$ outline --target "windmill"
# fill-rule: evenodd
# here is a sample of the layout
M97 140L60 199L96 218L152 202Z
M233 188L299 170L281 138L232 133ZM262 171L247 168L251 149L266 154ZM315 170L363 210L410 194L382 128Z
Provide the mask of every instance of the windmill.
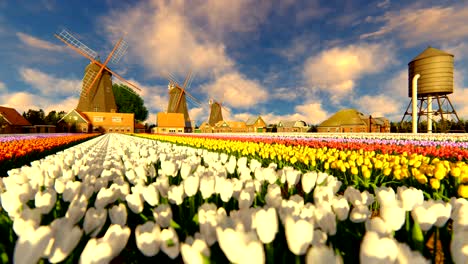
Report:
M223 121L222 109L223 109L228 112L230 111L225 107L223 106L222 102L215 101L214 99L210 99L209 101L210 109L210 113L208 122L210 126L216 126L214 125L220 121Z
M97 53L74 37L69 31L64 29L58 34L53 35L68 46L83 56L89 59L90 63L86 68L82 83L82 87L78 104L76 109L85 112L116 112L117 108L112 90L112 82L111 77L114 76L130 86L132 91L136 90L141 91L139 88L116 73L111 70L107 65L110 61L115 64L118 63L125 53L128 47L127 43L121 38L118 41L104 62L104 63L101 62Z
M168 91L169 89L169 102L167 108L167 113L183 113L185 122L185 127L187 130L191 130L192 124L189 116L187 104L187 97L189 101L197 106L201 106L201 103L194 97L189 93L186 90L190 85L192 81L192 75L190 70L184 81L183 85L181 85L176 81L174 77L170 75L167 77L169 80Z

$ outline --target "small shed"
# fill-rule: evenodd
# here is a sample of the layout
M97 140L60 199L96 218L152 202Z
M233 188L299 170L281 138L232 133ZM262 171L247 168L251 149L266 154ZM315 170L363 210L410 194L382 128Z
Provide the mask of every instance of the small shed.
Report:
M266 132L267 125L266 124L266 123L261 116L255 116L257 117L252 117L250 118L245 122L247 129L248 132L255 132L253 133L262 132Z

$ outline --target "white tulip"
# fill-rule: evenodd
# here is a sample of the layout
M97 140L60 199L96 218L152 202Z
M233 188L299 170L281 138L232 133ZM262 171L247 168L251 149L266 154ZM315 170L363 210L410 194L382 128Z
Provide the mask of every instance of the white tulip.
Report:
M304 193L310 193L311 191L315 186L317 179L318 174L317 173L316 171L311 171L313 172L308 172L302 175L301 182Z
M112 189L108 188L101 188L97 194L95 202L95 207L100 209L105 207L109 204L114 202L115 200L115 194Z
M154 209L153 214L154 217L159 226L163 228L167 228L169 226L172 219L172 212L171 207L167 204L160 204Z
M365 222L366 220L370 218L371 214L371 213L368 207L364 205L357 205L359 206L354 206L353 209L352 209L349 217L352 222L357 223Z
M360 263L393 263L396 259L398 252L398 248L395 240L391 238L386 237L380 238L378 234L372 231L365 232L365 234L361 244L360 251Z
M287 217L285 221L285 230L288 247L294 255L304 255L313 239L314 232L313 231L314 227L312 221L307 221L302 219L296 220L291 217Z
M374 198L373 195L368 192L369 191L360 192L352 186L350 186L345 190L344 195L348 200L351 203L355 206L362 205L368 206L372 204L374 202Z
M174 259L178 256L180 252L179 241L178 235L172 227L167 228L169 229L163 229L161 232L160 238L161 242L161 250L172 259Z
M168 198L170 202L177 205L181 205L184 199L184 185L182 184L178 185L173 185L169 187L168 194Z
M98 235L105 223L107 218L107 210L103 208L99 209L97 209L93 207L92 207L87 210L84 220L83 227L84 231L86 234L90 234L91 237L95 237Z
M431 262L430 261L424 258L419 251L412 251L410 247L407 244L403 243L398 243L398 254L396 259L396 263L402 263L423 264L428 264ZM459 262L454 262L457 263Z
M327 241L328 237L327 233L323 231L320 229L316 229L314 230L313 239L311 243L312 247L319 246L325 246Z
M65 191L66 187L66 182L69 182L63 178L57 178L54 183L54 188L57 193L61 194Z
M81 189L81 184L83 184L79 181L69 181L71 182L67 182L66 185L65 189L63 193L63 200L67 202L71 202L79 193Z
M434 225L438 227L443 227L446 223L449 218L450 218L452 209L452 205L450 203L446 203L442 201L435 201L431 207L431 210L435 211L436 215L437 215L437 219Z
M332 206L333 210L336 215L338 219L338 220L343 221L347 219L349 214L350 208L348 201L343 197L341 195L341 197L333 199Z
M136 214L140 214L143 211L144 207L143 199L141 194L137 192L137 193L128 194L125 198L127 202L127 204L131 211Z
M156 181L156 185L160 194L162 197L166 197L168 196L169 182L169 178L166 176L159 176Z
M331 188L324 186L316 186L313 192L314 203L317 204L326 204L324 203L331 204L333 201L335 196L332 188Z
M278 221L276 212L275 208L271 207L267 209L262 209L258 210L255 214L255 221L256 231L258 236L262 243L266 244L271 243L274 239L278 230Z
M327 173L322 172L318 172L317 178L316 185L320 185L324 184L326 180L329 176Z
M343 263L341 256L335 254L332 248L331 248L324 245L321 246L311 247L307 253L306 258L306 263L309 264L323 263L324 264L332 263L339 264Z
M261 242L255 239L255 234L251 232L247 233L240 231L235 230L231 228L227 228L223 230L221 227L217 227L217 235L219 244L224 253L230 262L235 263L265 263L265 258L263 248Z
M423 201L422 205L418 205L414 207L414 208L411 212L412 217L414 221L418 223L423 231L428 231L437 220L437 216L435 211L431 209L432 203L428 201Z
M69 218L72 223L75 224L79 222L85 214L87 209L88 203L87 198L83 195L77 195L71 202L68 208L66 213L66 217Z
M394 188L386 187L378 187L376 191L376 196L377 200L381 206L389 205L393 205L396 204L396 198L395 191L392 189Z
M201 177L200 178L200 186L199 188L202 195L203 199L207 199L213 195L215 191L215 178L211 176L203 176Z
M185 194L187 197L191 197L195 195L198 191L200 180L201 179L197 176L188 176L184 181L183 179L183 184L185 192Z
M301 172L291 167L288 166L283 168L283 173L285 173L287 183L289 188L293 188L299 181L301 176Z
M226 167L228 174L234 174L236 168L237 162L235 157L234 156L230 156L228 163L227 162Z
M183 162L181 166L181 167L180 171L182 179L186 180L185 179L189 176L192 175L194 171L197 168L194 165L186 162Z
M0 194L1 206L8 214L10 218L14 218L21 213L21 208L23 207L23 203L13 189L10 189L5 192Z
M164 175L169 176L176 176L179 169L179 167L177 163L171 160L167 160L169 161L162 161L161 164L161 168L163 172Z
M144 224L136 226L135 232L136 244L138 248L145 256L150 257L154 256L159 253L160 245L160 241L159 239L161 231L159 226L151 221L149 221Z
M450 244L450 250L454 263L467 263L468 261L468 230L463 230L458 232L454 232L453 237Z
M365 223L366 231L371 231L375 232L381 236L389 236L392 232L393 231L387 223L380 217L373 217L375 218L367 219Z
M401 186L397 188L397 194L398 198L402 203L402 207L407 211L411 211L417 206L422 204L424 200L424 196L422 190L411 187L409 188L405 186Z
M208 247L204 240L198 239L196 239L190 243L182 243L181 246L181 253L184 263L195 264L202 264L209 258L210 254L209 248Z
M232 180L219 177L217 177L216 180L216 186L219 186L219 193L222 201L226 203L230 200L233 195L234 191L234 185Z
M126 225L127 219L127 215L128 215L126 206L122 203L118 204L120 205L115 205L108 209L109 218L110 218L112 224L115 224L123 226L122 227Z
M50 226L41 226L36 229L31 229L30 231L19 237L16 243L14 251L13 262L18 264L25 263L37 263L43 255L43 254L46 249L53 234Z
M73 226L69 224L65 224L57 227L54 231L53 242L53 246L51 250L50 254L48 254L48 258L49 262L54 263L58 263L64 261L75 248L78 244L84 232L77 226Z
M316 207L315 214L315 222L318 227L327 233L327 234L332 236L336 234L336 219L335 214L330 210L332 209L325 206L320 206Z
M265 196L265 200L267 205L271 207L278 208L281 206L282 199L281 192L281 188L276 184L270 184L267 189L267 193Z
M239 207L240 209L245 208L247 208L251 206L253 202L255 194L251 191L246 190L242 190L239 197Z
M146 202L151 206L153 207L157 205L159 202L159 196L157 187L156 183L152 183L144 188L142 192L143 197Z
M17 236L21 236L38 228L40 224L41 220L41 213L40 209L37 208L31 209L27 206L24 206L24 208L22 212L16 217L14 219L13 225L13 229Z
M121 252L126 245L131 232L128 227L122 227L119 225L111 225L108 229L103 237L98 239L92 238L89 240L82 252L80 258L80 264L89 263L108 263Z
M396 204L390 204L388 205L384 205L380 207L380 216L391 230L393 231L397 231L398 230L402 227L405 222L406 218L406 213L404 209L398 205Z

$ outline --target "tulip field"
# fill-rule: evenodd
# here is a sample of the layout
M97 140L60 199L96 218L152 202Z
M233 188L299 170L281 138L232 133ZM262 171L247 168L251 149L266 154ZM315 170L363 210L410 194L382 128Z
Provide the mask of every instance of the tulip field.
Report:
M197 134L175 135L143 134L106 134L99 136L92 135L85 142L61 149L53 148L72 141L56 138L57 146L35 137L28 148L20 148L21 144L0 141L0 162L11 159L17 155L27 159L30 149L34 153L54 149L54 153L11 168L0 177L0 263L144 263L148 262L207 263L468 263L468 137L464 135L359 134Z

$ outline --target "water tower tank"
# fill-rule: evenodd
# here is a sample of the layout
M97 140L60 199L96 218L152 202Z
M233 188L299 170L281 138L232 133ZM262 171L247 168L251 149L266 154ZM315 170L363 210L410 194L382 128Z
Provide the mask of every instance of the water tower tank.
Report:
M408 71L409 77L408 81L409 93L409 97L412 97L412 81L415 74L420 74L421 76L418 81L418 97L423 97L437 95L444 95L453 93L454 69L454 57L453 55L431 47L429 47L412 60L408 65Z

